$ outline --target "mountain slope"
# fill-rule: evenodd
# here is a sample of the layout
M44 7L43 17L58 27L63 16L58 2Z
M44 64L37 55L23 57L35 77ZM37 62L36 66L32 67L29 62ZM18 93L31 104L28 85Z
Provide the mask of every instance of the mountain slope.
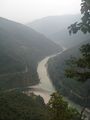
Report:
M73 21L74 22L81 17L79 16L81 15L75 15L77 16L71 15L63 15L59 16L50 16L40 19L39 19L27 24L27 25L40 32L41 33L46 34L44 35L49 36L59 31L60 30L67 28L69 24L70 25Z
M0 120L37 120L35 119L40 120L49 120L50 116L50 113L47 106L45 104L43 98L39 97L41 96L36 96L33 94L30 95L32 96L28 96L19 92L14 91L10 92L1 92L0 90Z
M88 91L89 87L90 89L90 80L87 81L83 84L72 79L70 79L66 78L65 74L64 73L65 69L67 68L66 61L67 60L71 57L69 56L79 57L80 55L79 49L81 45L88 43L90 43L90 39L88 40L87 40L83 42L77 46L74 47L70 49L65 51L61 54L55 57L56 58L51 58L48 63L48 71L51 79L56 89L62 93L64 95L68 97L77 103L82 105L85 104L86 104L84 100L84 97L87 95ZM87 104L87 105L90 109L90 97L89 98ZM90 94L89 92L89 97L90 95Z
M71 48L86 40L87 39L89 39L90 37L90 35L88 34L86 35L81 32L78 32L78 33L74 35L75 34L69 35L69 31L66 29L68 28L64 29L63 29L51 35L50 38L51 39L57 43L61 45L66 47L67 48Z
M68 29L67 30L68 26L69 26L73 23L77 21L80 21L80 15L76 14L78 15L69 15L55 16L51 16L41 19L35 21L31 23L26 24L31 27L37 31L44 34L45 35L52 40L60 45L65 46L63 47L69 48L76 45L85 40L89 38L90 38L90 35L82 35L84 34L80 32L76 35L69 36Z
M5 87L7 88L12 87L25 86L33 84L35 84L39 81L38 78L36 69L38 62L46 56L51 55L49 54L53 54L58 51L56 50L61 50L62 48L51 41L41 34L38 33L32 29L24 25L2 18L0 18L0 63L2 63L0 67L0 87ZM2 73L3 71L3 75ZM11 74L12 73L14 74Z

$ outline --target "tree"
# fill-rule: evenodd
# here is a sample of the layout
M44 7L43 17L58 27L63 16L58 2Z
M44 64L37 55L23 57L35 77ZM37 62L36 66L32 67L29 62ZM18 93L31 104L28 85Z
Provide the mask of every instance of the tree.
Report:
M81 55L79 58L71 57L67 62L68 67L65 71L65 74L67 78L72 78L82 82L87 82L85 81L90 80L90 44L89 43L85 45L82 45L80 49ZM82 117L86 107L87 107L87 102L89 95L90 91L89 87L87 91L88 91L86 96L84 100L85 100L85 105L84 105L82 110L81 113L81 117Z
M82 17L81 18L81 22L80 23L76 22L68 27L70 35L71 34L73 33L74 34L78 32L79 30L83 32L84 33L90 33L90 0L80 0L82 1L81 4L81 13Z
M49 103L48 102L49 108L50 110L52 115L51 120L80 120L80 115L78 111L76 109L69 107L67 102L63 100L63 98L57 91L55 94L54 92L51 96Z
M65 73L66 77L71 78L73 78L79 81L85 82L86 80L90 79L90 44L89 43L85 45L82 45L81 49L80 47L81 57L78 58L72 57L68 60L67 61L68 69L65 70Z
M69 78L73 78L82 82L84 82L90 79L90 45L89 43L85 45L84 45L80 48L81 56L82 57L77 58L73 57L72 56L70 60L68 60L68 62L69 68L65 70L65 75ZM68 27L70 35L73 33L74 34L76 34L79 30L86 34L86 33L90 33L90 0L81 0L81 13L82 17L81 18L81 22L77 23L79 22L76 22ZM85 103L87 103L88 98L90 90L89 88L85 99ZM83 112L86 110L84 109L88 106L85 105L81 112L80 118L81 116L82 118Z

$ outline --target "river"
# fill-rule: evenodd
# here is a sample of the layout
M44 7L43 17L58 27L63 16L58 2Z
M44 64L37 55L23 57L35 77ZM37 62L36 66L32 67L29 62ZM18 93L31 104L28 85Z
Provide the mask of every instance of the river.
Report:
M34 94L42 96L45 102L45 103L49 103L48 102L50 98L50 96L54 91L55 93L55 89L51 81L47 71L47 63L49 59L58 55L59 54L60 54L66 50L64 49L63 51L53 55L49 56L45 58L41 61L38 63L37 71L40 81L40 83L36 85L31 87L30 85L31 90L29 91L30 93L33 92Z
M54 91L55 93L55 89L51 81L47 71L47 63L49 59L54 57L58 55L59 53L59 55L63 53L66 49L64 49L64 50L54 55L49 56L45 58L41 61L38 63L37 71L40 81L40 83L34 86L30 86L30 91L28 91L28 95L32 92L37 95L38 95L42 96L45 102L45 103L49 103L48 102L50 98L50 96ZM82 108L81 106L76 104L70 100L66 97L64 97L64 101L65 100L70 104L68 105L78 109L80 112Z

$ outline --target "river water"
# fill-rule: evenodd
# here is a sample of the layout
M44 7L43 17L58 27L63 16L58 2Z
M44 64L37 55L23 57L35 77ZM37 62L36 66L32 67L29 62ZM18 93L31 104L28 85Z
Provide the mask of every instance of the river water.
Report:
M51 56L50 56L48 57L47 57L40 62L38 64L37 71L40 81L40 83L36 85L31 87L30 85L31 90L28 92L33 92L34 94L39 95L43 97L46 104L49 100L50 98L50 96L54 91L55 93L55 89L54 86L53 86L51 81L48 75L47 68L47 63L50 57L51 59Z
M60 54L66 50L62 50L64 51L58 53L54 55L49 56L45 58L41 61L38 63L37 71L40 81L40 83L36 85L31 87L30 85L31 90L29 91L30 93L33 92L34 94L42 96L44 99L45 103L49 103L48 102L50 98L50 96L54 91L55 93L55 89L51 81L47 71L47 63L50 58L54 57L59 54Z
M51 81L47 71L47 63L49 59L61 54L66 50L64 48L64 50L54 55L49 56L45 58L41 61L38 63L37 71L40 81L40 83L34 86L30 86L30 91L28 91L28 95L32 92L37 95L38 95L42 96L45 102L45 103L49 103L48 102L50 98L50 96L54 91L55 93L55 89ZM82 107L76 104L70 100L66 97L64 97L64 101L65 100L70 104L68 105L78 109L80 112L82 108Z

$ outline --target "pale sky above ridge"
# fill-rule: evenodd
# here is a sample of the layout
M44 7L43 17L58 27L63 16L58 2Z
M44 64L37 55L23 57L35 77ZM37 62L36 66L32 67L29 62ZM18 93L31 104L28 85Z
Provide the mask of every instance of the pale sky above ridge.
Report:
M69 14L76 14L80 13L80 4L81 0L0 0L0 17L2 17L12 20L22 23L25 23L30 22L36 19L39 19L43 17L49 16Z

